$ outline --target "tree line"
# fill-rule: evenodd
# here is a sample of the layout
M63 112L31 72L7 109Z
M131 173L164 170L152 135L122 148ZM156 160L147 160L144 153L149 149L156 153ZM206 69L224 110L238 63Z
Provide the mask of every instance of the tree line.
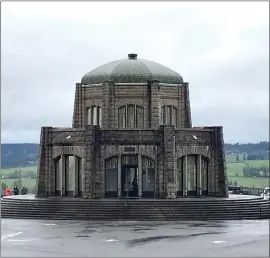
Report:
M243 169L243 176L246 177L261 178L265 178L269 177L269 167L263 166L259 167L245 166ZM238 176L238 174L235 175Z
M15 170L15 171L7 173L6 174L1 176L3 180L4 179L15 179L26 178L30 178L35 179L37 175L35 171L25 171Z

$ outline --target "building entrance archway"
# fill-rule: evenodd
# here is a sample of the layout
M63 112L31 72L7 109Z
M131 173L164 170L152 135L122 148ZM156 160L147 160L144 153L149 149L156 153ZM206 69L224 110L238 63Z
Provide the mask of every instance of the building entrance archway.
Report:
M75 155L68 155L64 154L66 155L61 155L54 159L55 183L55 195L58 196L73 196L75 197L82 196L83 191L82 172L82 158L79 157Z

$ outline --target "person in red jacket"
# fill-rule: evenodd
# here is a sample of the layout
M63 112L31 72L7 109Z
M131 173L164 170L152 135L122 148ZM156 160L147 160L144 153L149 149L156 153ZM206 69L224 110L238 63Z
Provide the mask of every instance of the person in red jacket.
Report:
M5 195L8 196L10 196L11 190L9 187L6 187L5 191Z

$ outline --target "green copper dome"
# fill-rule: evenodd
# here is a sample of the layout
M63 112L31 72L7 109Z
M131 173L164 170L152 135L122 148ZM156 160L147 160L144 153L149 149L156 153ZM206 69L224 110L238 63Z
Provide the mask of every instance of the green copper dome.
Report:
M81 78L81 83L86 85L93 84L102 83L109 80L118 83L144 83L150 80L156 80L162 83L178 84L183 82L183 78L179 74L172 70L162 65L155 62L137 58L137 54L129 54L127 59L124 59L113 61L98 67L85 75Z

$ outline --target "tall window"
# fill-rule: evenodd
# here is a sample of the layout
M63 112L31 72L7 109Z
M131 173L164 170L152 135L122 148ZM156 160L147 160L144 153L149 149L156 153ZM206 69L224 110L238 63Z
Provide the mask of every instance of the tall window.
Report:
M186 160L185 158L184 161L184 168L187 168L186 172L187 182L187 191L189 192L193 192L195 193L197 189L197 176L196 178L197 172L197 155L188 155ZM186 162L187 160L187 164Z
M181 157L182 158L178 158L177 163L177 171L178 171L177 176L178 186L178 190L181 197L183 194L183 170L184 172L183 165L183 158Z
M119 128L143 128L143 124L144 116L143 108L139 106L135 105L126 105L121 107L120 107L118 112L119 118Z
M202 177L201 183L202 195L207 195L208 193L208 172L209 160L207 158L203 157L202 157L201 162L201 179Z
M174 106L166 105L168 106L163 106L161 109L160 120L162 121L160 121L162 125L172 125L176 126L177 124L177 108Z
M117 157L112 157L114 158L107 159L105 162L105 196L108 197L115 197L117 196L118 184L118 162Z
M101 107L97 106L91 106L87 108L87 125L100 125L101 127L102 116Z
M146 197L149 196L153 197L155 188L155 170L154 161L146 157L142 157L142 195Z

